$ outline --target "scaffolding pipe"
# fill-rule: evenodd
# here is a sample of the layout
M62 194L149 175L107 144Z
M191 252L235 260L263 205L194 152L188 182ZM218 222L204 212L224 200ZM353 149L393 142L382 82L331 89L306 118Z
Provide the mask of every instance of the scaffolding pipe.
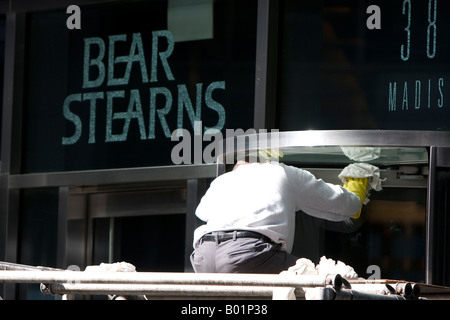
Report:
M406 300L403 296L395 294L381 294L373 293L361 292L351 289L347 289L335 290L334 288L328 287L322 288L318 287L316 288L309 289L306 295L307 299L312 300Z
M148 297L240 297L272 297L275 287L228 286L215 286L193 285L156 285L134 284L78 284L54 283L43 287L41 284L41 290L43 294L57 294L62 295L66 294L95 295L116 295L127 296L144 295ZM304 297L304 290L296 290L296 297Z
M7 262L0 261L0 270L19 271L65 271L62 269L53 268L41 266L32 266Z
M169 273L147 272L104 272L64 271L0 271L0 282L7 283L92 283L127 284L161 284L184 285L214 285L231 286L236 285L245 286L268 287L292 287L296 288L309 287L316 287L332 285L336 288L342 287L342 277L339 275L329 275L325 276L315 275L284 275L262 274L228 274L206 273Z
M387 294L392 293L386 285L386 284L381 283L378 283L374 284L353 284L351 285L351 289L361 292L365 293L376 294Z
M385 283L385 284L380 283L374 284L352 284L352 289L360 292L374 294L380 294L384 295L391 294L395 293L403 296L407 299L415 299L419 298L420 292L420 285L415 283L404 282L400 282L395 284L389 284Z

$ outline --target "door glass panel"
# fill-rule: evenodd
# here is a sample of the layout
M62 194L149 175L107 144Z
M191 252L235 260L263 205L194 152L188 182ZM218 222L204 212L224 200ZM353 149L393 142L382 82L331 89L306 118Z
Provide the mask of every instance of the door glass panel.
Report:
M93 259L94 265L102 263L125 261L134 265L137 271L168 272L184 272L185 240L185 214L167 214L165 215L135 216L131 217L103 218L94 219L94 246Z
M338 222L331 222L314 218L302 212L298 212L296 219L296 234L293 252L297 257L305 257L317 264L322 256L342 261L352 266L360 277L398 279L412 281L425 281L426 203L426 183L418 187L412 183L420 178L426 182L427 171L422 169L428 167L428 152L426 148L386 147L375 148L369 147L337 147L293 147L281 149L281 162L310 170L319 178L331 183L340 183L337 177L341 169L352 163L367 162L383 169L381 176L385 176L387 171L397 171L404 166L412 168L413 173L400 176L403 187L392 187L393 181L385 181L388 186L379 191L371 191L369 204L363 206L361 222L351 226ZM313 169L322 168L334 169L322 175L323 171Z

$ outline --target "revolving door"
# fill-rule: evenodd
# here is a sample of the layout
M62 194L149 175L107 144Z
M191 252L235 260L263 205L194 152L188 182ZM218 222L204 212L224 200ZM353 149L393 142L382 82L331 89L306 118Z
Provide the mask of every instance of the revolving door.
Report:
M231 169L226 159L236 159L243 155L257 159L259 151L263 149L275 149L280 158L274 160L310 171L319 179L335 184L342 184L338 177L343 168L352 163L363 162L379 167L383 190L370 192L369 203L363 207L364 222L353 230L343 230L332 223L311 217L301 211L296 214L296 235L292 253L298 257L305 257L317 264L322 256L350 264L361 277L400 279L444 285L449 285L447 265L449 261L445 253L450 243L447 235L449 210L448 205L450 179L448 149L450 145L450 135L446 132L358 130L349 131L307 131L258 133L228 138L226 151L219 158L219 175Z

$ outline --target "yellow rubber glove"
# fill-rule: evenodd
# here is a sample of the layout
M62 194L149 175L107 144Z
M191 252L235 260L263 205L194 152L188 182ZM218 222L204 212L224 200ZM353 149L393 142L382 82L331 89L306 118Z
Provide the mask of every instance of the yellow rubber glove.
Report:
M367 186L368 178L356 178L348 177L347 179L347 183L343 185L344 188L349 191L354 193L359 197L361 201L361 205L362 205L365 199L367 190ZM360 218L361 211L360 209L359 211L356 215L351 218L356 219Z
M270 160L271 158L276 160L283 157L284 155L282 151L278 149L272 149L268 150L260 150L258 151L259 155L265 159L265 162L270 162Z

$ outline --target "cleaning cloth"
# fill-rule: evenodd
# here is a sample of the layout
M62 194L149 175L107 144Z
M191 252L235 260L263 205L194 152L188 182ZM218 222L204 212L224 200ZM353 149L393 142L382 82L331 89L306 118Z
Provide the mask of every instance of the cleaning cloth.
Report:
M124 262L108 263L101 263L100 265L86 266L85 272L124 272L136 272L136 267L128 262ZM146 295L108 295L109 299L114 300L147 300Z
M136 272L136 270L135 266L129 263L125 262L118 262L114 263L101 263L100 265L96 265L88 266L86 267L85 271L90 272L105 272L103 271L112 272Z
M373 147L341 147L341 149L346 156L350 159L356 161L360 161L362 162L374 160L380 157L381 152L381 148Z
M372 189L379 192L382 188L381 183L383 181L380 177L380 171L378 167L365 163L353 163L344 168L338 176L343 183L346 184L349 177L356 178L368 178L367 191L369 191ZM363 204L368 204L368 193L365 200Z
M320 260L319 264L315 265L312 261L306 258L301 258L296 261L296 264L281 272L280 275L290 276L293 275L319 275L324 276L336 274L340 274L344 279L357 279L358 275L352 267L340 261L336 261L322 256ZM296 298L294 288L284 287L275 287L273 290L273 300L295 300ZM311 300L315 299L314 292L311 291L315 288L302 288L305 292L305 297L307 300Z
M292 274L297 275L318 275L339 274L343 277L347 279L357 279L358 275L355 271L351 266L347 265L341 261L336 261L332 259L327 258L326 256L322 256L319 262L316 266L312 261L306 258L302 258L297 260L295 265L288 268L288 270L283 271L279 274L284 275L288 275Z

